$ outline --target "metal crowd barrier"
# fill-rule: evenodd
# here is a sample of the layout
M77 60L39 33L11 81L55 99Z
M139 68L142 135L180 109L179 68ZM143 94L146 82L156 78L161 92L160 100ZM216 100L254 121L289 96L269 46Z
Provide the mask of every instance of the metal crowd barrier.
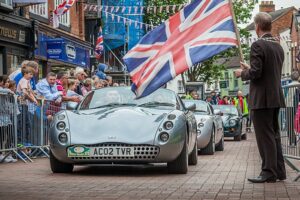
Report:
M300 84L292 84L294 85L283 86L283 90L286 106L286 108L281 108L279 116L279 122L283 155L287 164L298 173L298 176L293 180L297 181L300 177L300 169L298 165L292 160L300 160L300 106L299 102L300 92Z
M40 100L38 105L22 101L19 101L15 95L4 93L0 93L0 141L0 153L5 154L5 157L0 162L3 162L6 157L10 154L13 154L24 162L33 162L32 158L40 156L49 157L48 129L53 115L62 109L61 105L51 101Z
M0 160L0 163L4 161L8 155L13 154L14 154L18 157L23 160L21 156L18 154L17 149L17 128L16 130L17 124L17 114L16 116L17 110L16 97L12 94L2 91L4 92L0 92L0 145L0 151L1 155L5 153L4 158Z

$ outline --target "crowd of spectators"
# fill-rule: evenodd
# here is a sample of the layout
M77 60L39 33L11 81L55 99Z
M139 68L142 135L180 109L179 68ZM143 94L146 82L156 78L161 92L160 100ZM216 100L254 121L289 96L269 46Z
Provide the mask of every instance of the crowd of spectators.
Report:
M49 72L44 79L38 80L39 70L38 62L25 60L22 63L20 68L8 75L0 76L0 93L11 93L17 100L18 106L18 140L28 140L30 133L32 135L34 115L39 108L42 102L48 102L49 105L60 109L65 109L68 102L80 102L91 90L111 86L127 86L123 83L114 83L111 77L105 74L107 66L103 64L98 65L95 75L89 77L83 68L76 68L75 70L54 72ZM12 121L7 119L11 118L4 113L9 113L7 109L9 106L2 106L0 120L0 135L8 135L13 129L6 128L12 125ZM17 160L10 155L5 155L0 152L0 162L14 162ZM46 110L47 120L51 120L55 110ZM3 138L0 143L2 149L7 147L7 142L3 142ZM1 104L8 105L11 103L6 101ZM26 125L21 127L20 123L26 123Z

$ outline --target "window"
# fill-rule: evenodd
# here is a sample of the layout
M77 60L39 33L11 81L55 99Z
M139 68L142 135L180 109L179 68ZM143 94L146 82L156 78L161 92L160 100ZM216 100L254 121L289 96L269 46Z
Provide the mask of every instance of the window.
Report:
M180 80L178 80L178 92L180 93L184 93L184 89L183 82Z
M8 7L12 7L12 0L0 0L1 5L2 4L6 4Z
M48 3L42 3L44 4L40 4L32 5L30 7L30 12L39 16L46 18L48 18Z
M229 78L229 73L227 72L225 72L225 80L228 80Z
M68 11L68 12L60 16L59 20L60 24L65 25L63 26L68 26L69 28L70 24L70 11ZM54 3L54 8L55 8L65 0L55 0Z
M234 82L234 87L237 88L238 86L238 79L235 79Z

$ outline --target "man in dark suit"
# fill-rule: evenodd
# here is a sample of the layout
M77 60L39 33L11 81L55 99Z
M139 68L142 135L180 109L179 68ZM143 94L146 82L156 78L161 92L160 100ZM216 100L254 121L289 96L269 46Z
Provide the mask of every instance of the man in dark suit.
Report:
M250 93L249 106L251 110L252 116L259 152L262 159L262 171L258 177L247 179L251 182L255 183L272 182L276 182L277 179L282 180L286 179L286 174L280 139L280 133L278 121L279 112L280 108L285 106L283 94L281 86L281 75L284 58L284 52L278 41L274 40L271 35L272 23L272 18L269 14L261 12L256 15L254 19L256 32L260 39L252 44L250 55L250 66L244 63L241 63L241 68L235 71L235 77L241 77L243 81L250 80Z

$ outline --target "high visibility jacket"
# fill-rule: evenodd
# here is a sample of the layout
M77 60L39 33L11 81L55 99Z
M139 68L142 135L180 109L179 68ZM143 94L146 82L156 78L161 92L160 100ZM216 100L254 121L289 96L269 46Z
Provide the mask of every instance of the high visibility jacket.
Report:
M248 104L246 98L243 98L243 107L242 114L249 114ZM234 99L234 103L236 107L239 107L240 106L240 102L238 98L235 97Z

